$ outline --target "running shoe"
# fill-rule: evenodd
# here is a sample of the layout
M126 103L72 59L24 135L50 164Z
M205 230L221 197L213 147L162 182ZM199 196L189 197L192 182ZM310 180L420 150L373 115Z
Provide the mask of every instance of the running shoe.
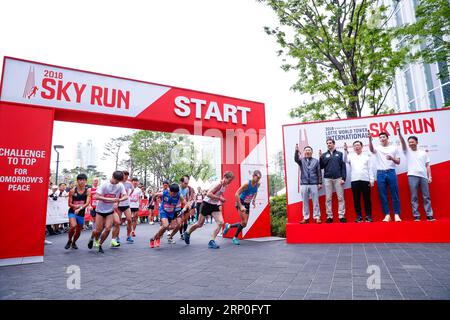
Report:
M131 237L136 237L134 230L131 235L133 236Z
M98 248L98 252L100 253L104 253L104 252L101 245L99 245Z
M239 239L235 238L233 238L232 243L235 245L240 245L240 243Z
M111 242L111 247L119 247L120 245L121 244L117 242L116 239L112 239Z
M154 248L155 246L155 241L152 239L150 239L150 245L149 243L150 248Z
M92 237L89 241L88 246L89 249L92 249L94 243L94 239Z
M99 239L95 239L94 242L94 248L99 248L100 244L100 243Z
M435 218L432 216L427 216L427 221L435 221Z
M69 249L71 245L71 241L70 240L66 243L65 248L67 251Z
M160 239L156 239L155 242L155 247L159 248L160 246Z
M149 224L152 225L155 223L152 221L150 221Z
M223 235L226 235L230 228L230 224L228 223L226 223L223 231Z
M184 240L184 234L181 234L180 239L180 240Z
M213 249L219 249L220 247L220 246L216 244L214 240L210 240L208 244L208 248Z
M168 243L170 244L174 244L177 242L172 238L168 238Z
M126 240L128 243L134 243L134 241L130 235Z
M184 240L187 245L191 244L190 243L190 234L186 232L185 234L184 232Z
M118 244L120 245L121 241L120 242L120 237L118 237L115 239Z
M71 246L72 248L73 249L77 250L78 248L75 242L74 243L73 242Z

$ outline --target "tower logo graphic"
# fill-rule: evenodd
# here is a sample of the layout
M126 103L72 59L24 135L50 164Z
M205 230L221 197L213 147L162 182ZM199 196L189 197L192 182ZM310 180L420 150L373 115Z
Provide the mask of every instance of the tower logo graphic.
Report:
M33 66L30 66L29 72L28 75L23 94L23 98L27 98L30 99L31 97L35 97L38 90L39 90L37 86L35 84L35 70Z

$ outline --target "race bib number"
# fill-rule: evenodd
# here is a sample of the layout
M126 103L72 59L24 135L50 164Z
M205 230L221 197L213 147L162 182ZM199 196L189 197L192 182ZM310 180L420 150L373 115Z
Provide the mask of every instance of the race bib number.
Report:
M174 206L167 204L166 203L163 207L164 211L170 213L174 211Z
M244 199L244 203L251 203L253 199L253 195L247 195Z

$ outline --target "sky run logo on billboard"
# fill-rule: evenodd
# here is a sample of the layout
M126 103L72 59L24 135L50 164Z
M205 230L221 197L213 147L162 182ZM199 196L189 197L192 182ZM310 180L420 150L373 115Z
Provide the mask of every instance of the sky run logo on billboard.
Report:
M426 133L432 133L436 132L435 123L432 117L427 118L407 119L400 121L374 122L367 125L355 125L348 127L341 127L329 126L325 127L325 134L327 138L330 138L336 141L351 139L354 140L368 138L369 131L373 138L374 137L378 137L381 132L385 132L389 134L397 135L396 127L399 126L405 135L416 135Z
M28 75L24 91L23 96L29 99L36 96L39 90L39 95L42 99L82 103L83 94L89 96L90 105L101 106L112 108L119 108L130 109L130 91L93 85L89 85L82 83L78 83L74 81L64 81L64 72L49 70L43 70L43 74L39 75L43 79L39 82L40 88L36 84L36 75L34 66L30 66Z

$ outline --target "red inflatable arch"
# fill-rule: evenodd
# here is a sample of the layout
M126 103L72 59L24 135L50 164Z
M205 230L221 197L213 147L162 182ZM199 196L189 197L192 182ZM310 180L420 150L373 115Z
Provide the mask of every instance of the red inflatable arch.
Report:
M152 83L13 58L5 56L0 91L0 126L2 130L0 141L0 196L3 208L1 212L0 239L0 265L43 262L45 225L53 124L54 120L150 130L219 137L222 143L222 172L232 170L237 177L224 195L230 200L224 204L224 221L238 221L238 215L234 207L234 194L240 183L248 179L254 169L259 169L263 174L262 188L259 193L256 208L250 216L249 224L243 232L243 238L270 236L270 225L264 104L256 102Z

